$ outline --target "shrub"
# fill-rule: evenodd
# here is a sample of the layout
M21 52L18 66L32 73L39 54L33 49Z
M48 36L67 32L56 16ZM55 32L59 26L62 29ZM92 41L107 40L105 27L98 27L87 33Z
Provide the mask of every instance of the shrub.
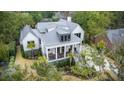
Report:
M23 80L24 76L24 75L19 66L14 65L15 59L13 55L10 59L10 61L7 69L5 69L2 73L2 75L0 79L1 80L11 81L9 80L13 81L17 80L20 81L18 80Z
M5 62L9 62L9 50L7 45L1 42L0 43L0 62L3 62L1 61Z
M80 62L76 63L76 65L72 67L71 68L72 75L73 74L77 76L79 76L83 78L88 79L94 76L95 76L96 71L94 70L96 69L86 66Z
M16 45L15 41L13 41L8 44L9 52L9 56L15 56L16 54Z
M45 63L45 59L43 62L44 57L41 57L37 59L39 60L35 62L32 66L32 68L36 70L38 75L40 76L40 80L61 80L62 76L61 78L61 73L59 73L54 65L50 64L49 65L46 61ZM41 60L41 58L42 58L42 59Z
M57 68L68 66L70 65L69 59L64 60L55 62L53 62L54 66L55 64ZM71 65L74 65L76 63L74 62L73 61Z

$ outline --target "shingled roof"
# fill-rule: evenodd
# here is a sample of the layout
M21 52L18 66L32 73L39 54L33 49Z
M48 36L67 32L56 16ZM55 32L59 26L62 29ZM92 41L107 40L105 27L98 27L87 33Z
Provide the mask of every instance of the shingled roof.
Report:
M124 28L120 28L122 29L113 29L107 30L107 35L112 44L116 44L117 42L117 44L122 43L124 43Z

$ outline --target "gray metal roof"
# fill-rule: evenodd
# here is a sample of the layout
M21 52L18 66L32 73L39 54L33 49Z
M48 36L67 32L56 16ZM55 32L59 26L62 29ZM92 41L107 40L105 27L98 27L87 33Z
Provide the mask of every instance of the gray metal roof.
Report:
M42 39L44 43L44 44L46 47L51 46L59 45L66 44L70 43L79 42L82 40L76 36L72 34L71 36L71 40L69 41L60 42L60 41L55 31L50 31L52 32L47 33L43 36L41 37L44 39Z
M60 26L60 25L56 27L55 31L59 34L70 34L71 32L70 28L65 26Z
M28 33L28 31L29 33L31 29L30 25L26 25L21 31L20 37L20 41L22 41Z
M58 37L56 33L61 34L71 34L72 30L73 32L77 26L80 26L78 24L71 22L67 22L69 21L61 19L57 22L42 22L38 23L36 27L39 31L40 32L45 32L46 31L46 33L45 34L41 34L41 38L44 43L45 46L49 46L62 44L69 43L80 42L81 40L81 39L74 35L71 35L71 40L70 41L60 42ZM52 31L47 31L45 30L48 29L52 29Z
M36 29L32 29L29 25L26 25L21 32L21 40L23 40L25 36L26 36L28 32L30 32L34 35L42 40L45 46L50 46L62 44L68 43L81 42L81 39L78 37L74 35L73 35L70 33L74 30L75 30L76 27L80 25L77 24L72 22L69 22L65 20L60 20L57 22L41 22L36 25ZM57 33L62 34L69 34L67 33L71 34L71 38L71 39L70 41L60 42L59 37L58 39ZM43 34L42 32L47 32Z
M122 29L113 29L107 30L107 35L112 44L114 44L116 42L120 43L118 42L124 42L124 28L120 28Z
M41 37L38 35L41 35L37 33L39 32L35 29L33 29L29 26L31 25L27 25L21 30L20 41L21 41L25 38L28 33L30 32L38 38Z
M41 22L37 23L36 28L41 32L46 32L46 29L49 29L54 28L58 30L60 30L58 28L62 27L60 28L64 27L62 28L66 27L64 28L69 28L69 31L73 31L78 25L78 24L71 22L67 22L69 21L61 19L57 22Z

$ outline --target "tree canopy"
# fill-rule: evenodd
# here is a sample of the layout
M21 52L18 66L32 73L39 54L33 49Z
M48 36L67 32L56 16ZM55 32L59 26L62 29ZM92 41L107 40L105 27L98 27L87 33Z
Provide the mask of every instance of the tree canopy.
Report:
M79 23L84 30L85 30L87 35L94 36L105 31L106 29L107 28L108 28L111 23L112 15L112 13L108 12L75 12L73 15L73 21Z

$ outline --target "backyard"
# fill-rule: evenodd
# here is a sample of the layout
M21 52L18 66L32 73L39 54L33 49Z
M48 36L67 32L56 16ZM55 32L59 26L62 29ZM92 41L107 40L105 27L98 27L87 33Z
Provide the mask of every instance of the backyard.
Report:
M27 76L31 76L29 75L32 74L34 75L32 76L39 77L36 70L34 69L32 69L32 65L38 60L27 59L23 58L21 54L21 51L20 46L17 46L17 51L15 61L15 65L19 65L21 69L27 69ZM80 75L73 74L71 70L69 70L72 68L76 66L72 65L72 67L67 66L63 68L62 66L62 68L60 67L57 69L62 69L57 72L61 73L62 77L61 81L62 80L68 81L72 81L75 80L73 81L87 80L87 79L80 77ZM92 66L95 67L96 71L99 71L99 67L92 62L89 62L90 60L90 58L88 57L86 57L92 54L90 54L91 50L93 53L92 47L90 50L90 47L86 45L82 47L84 52L85 52L85 58L87 63L85 64L89 67L92 68ZM107 64L109 64L108 62L105 67L104 70L105 68L106 72L101 74L100 76L99 74L100 78L101 76L104 81L104 79L108 80L106 79L110 80L108 79L118 80L117 75L116 77L116 73L115 75L112 70L109 69L109 67L107 67ZM89 80L99 80L98 76L93 77L88 79ZM80 58L78 55L79 59L77 60L81 61L75 64L77 64L81 62L82 60L83 62L83 59L80 55ZM71 68L68 70L68 69L65 68L69 68ZM81 66L79 65L78 65L79 67ZM83 71L82 74L84 73ZM89 59L88 59L86 58L89 58ZM65 69L67 70L64 70Z
M22 57L20 46L17 46L17 50L15 62L15 65L19 65L22 69L25 69L26 66L27 69L29 74L30 74L34 73L32 74L36 76L37 75L36 71L31 68L31 64L32 66L33 64L36 60L26 59ZM63 80L67 81L65 80L70 81L74 81L72 80L76 81L81 80L80 78L72 75L70 75L65 72L64 72L62 76L62 80Z

